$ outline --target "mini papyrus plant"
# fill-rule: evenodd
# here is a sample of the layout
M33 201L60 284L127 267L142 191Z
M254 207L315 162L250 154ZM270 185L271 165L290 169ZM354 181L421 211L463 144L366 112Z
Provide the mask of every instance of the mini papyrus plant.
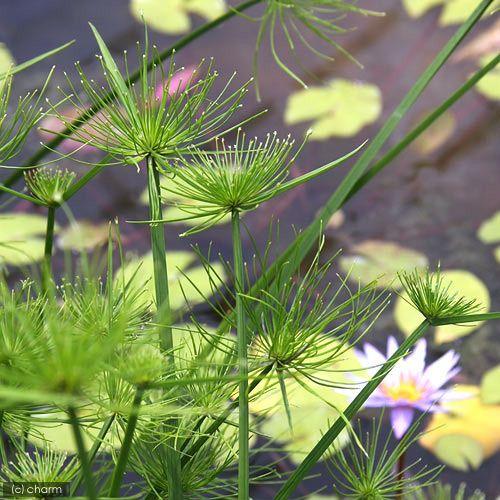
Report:
M349 424L394 365L406 355L431 325L500 318L498 313L479 314L476 304L443 286L438 273L400 275L409 300L426 318L363 385L332 425L295 471L285 478L277 472L276 464L256 466L250 456L267 449L259 432L259 420L250 418L250 403L278 387L291 430L293 397L286 389L291 379L315 395L319 386L347 389L349 385L330 381L337 364L368 331L388 302L387 294L375 291L376 283L350 290L343 276L335 287L327 278L335 268L335 259L323 261L321 228L333 213L497 63L498 58L480 70L374 166L367 169L404 115L493 0L483 0L434 60L371 142L296 178L289 171L302 150L288 137L282 140L275 134L248 140L235 116L252 81L233 89L233 78L222 82L212 63L202 63L181 86L173 58L165 71L163 61L203 33L261 1L251 0L204 26L162 53L149 46L147 33L137 72L130 74L125 56L123 73L96 29L91 27L99 47L104 85L88 78L80 66L76 66L81 89L68 78L69 89L62 94L81 114L71 122L55 103L40 111L40 97L22 98L12 112L8 105L14 71L0 77L0 161L5 164L19 153L29 132L44 115L55 115L66 127L0 188L4 192L48 209L42 277L15 282L2 281L0 290L0 426L13 445L10 449L1 440L2 478L9 481L62 481L70 483L70 494L94 499L103 497L160 498L250 498L250 484L283 482L276 498L287 498L326 452L333 454L332 471L345 495L361 498L387 498L405 495L427 495L434 473L402 469L396 477L392 468L413 441L413 432L407 432L391 452L384 446L381 461L377 458L380 429L375 426L371 441L355 435ZM106 166L129 165L146 170L155 295L153 308L125 274L114 271L117 259L124 264L119 231L111 224L104 267L81 255L78 270L63 277L52 271L55 216L71 198ZM176 324L170 309L165 232L171 222L192 219L193 225L183 236L208 229L227 216L231 219L232 258L222 257L232 282L224 285L209 258L199 254L217 300L213 306L222 321L217 329L202 323L193 309ZM241 216L341 164L347 175L313 223L271 264L263 257L252 277L245 262ZM258 41L269 27L275 59L287 73L292 74L274 49L274 32L281 27L292 47L289 26L314 53L301 28L338 47L332 36L339 31L332 13L367 12L344 0L267 0ZM41 163L42 158L69 138L107 153L105 159L82 176ZM71 458L40 444L34 451L26 446L29 441L44 442L44 425L63 424L71 427L75 456ZM175 206L184 216L170 221L162 214L162 191L176 195ZM346 427L352 444L346 453L336 450L337 438ZM300 265L318 239L319 249L302 272ZM10 187L23 172L28 193ZM356 164L348 170L347 161L359 154Z

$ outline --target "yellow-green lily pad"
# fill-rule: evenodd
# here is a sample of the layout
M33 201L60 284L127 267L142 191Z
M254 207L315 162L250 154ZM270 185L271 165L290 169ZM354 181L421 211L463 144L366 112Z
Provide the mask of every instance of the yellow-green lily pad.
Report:
M425 255L415 250L403 247L396 243L376 240L368 240L354 246L349 253L352 255L344 255L340 257L339 264L341 269L345 274L349 274L350 279L357 282L359 281L363 284L368 284L377 279L377 286L384 288L391 285L396 287L400 286L399 280L395 280L397 271L411 271L415 269L425 269L428 265L428 261Z
M450 293L456 292L459 295L469 299L476 299L478 303L482 305L481 312L487 312L490 307L490 296L487 288L483 282L476 276L470 272L465 270L448 270L441 273L444 286L451 282ZM394 311L394 317L397 325L406 335L410 335L421 322L424 318L422 314L406 301L409 300L404 292L397 298ZM483 322L478 322L461 325L445 325L437 327L435 331L435 341L439 344L451 342L472 332L480 326Z
M421 16L431 9L443 3L443 0L403 0L403 4L407 12L411 17L416 18Z
M454 114L451 112L446 112L418 137L413 144L413 148L422 155L429 155L440 148L454 133L456 126L456 120ZM421 118L425 116L424 114Z
M422 436L419 441L422 446L436 454L440 452L440 458L453 467L463 470L476 466L483 460L492 456L500 450L500 405L494 405L484 404L481 399L479 387L470 385L457 385L452 390L456 396L455 400L442 401L442 404L447 411L433 414ZM445 450L449 447L454 449L456 453L449 453ZM442 438L452 436L443 442Z
M491 70L482 78L478 81L476 85L476 89L482 94L489 99L494 100L500 100L500 68L498 64L496 67ZM491 55L487 55L482 57L480 61L481 66L485 66L496 54Z
M487 372L486 372L482 379L481 384L481 399L483 403L488 404L500 404L500 365L498 365Z
M187 307L186 298L191 305L202 303L204 299L200 292L209 297L212 295L210 280L203 266L191 266L197 258L194 253L183 251L172 251L167 253L167 261L170 301L171 308L175 311L183 310ZM151 251L141 257L132 259L116 272L116 279L122 279L123 275L127 281L131 279L131 286L139 290L146 290L141 296L144 303L154 304L154 298L153 261ZM223 266L219 261L212 264L214 271L221 277L225 277ZM195 283L199 291L195 288L191 282Z
M481 445L473 439L467 436L457 434L444 436L437 441L434 451L437 457L444 463L458 470L466 471L478 469L483 460L483 454Z
M498 211L490 218L484 221L480 226L477 233L477 236L483 243L488 244L500 242L500 211Z
M220 16L226 11L227 7L225 0L131 0L130 7L132 14L140 21L144 20L150 27L160 32L170 34L180 34L188 32L191 28L191 21L190 16L194 14L202 17L208 20L212 20Z
M11 67L15 65L15 61L11 53L7 47L4 43L0 43L0 76L8 72Z
M61 249L65 250L84 251L91 250L106 244L109 238L109 223L99 224L95 224L89 221L83 220L62 229L57 240L57 244Z
M459 24L464 22L472 13L476 9L480 2L477 0L442 0L443 5L443 9L440 16L439 23L441 26L445 26L453 24ZM500 5L500 1L495 0L488 9L484 17L487 17L489 13L494 12Z
M20 213L4 213L0 215L0 266L4 265L21 266L30 264L42 260L44 253L44 241L43 236L46 230L46 217L41 215ZM55 232L59 228L55 226Z
M291 125L308 121L313 121L311 126L312 132L311 139L318 140L323 140L333 137L350 137L356 135L364 127L376 121L382 112L382 96L379 88L375 85L367 83L342 79L335 79L324 86L313 87L296 92L289 96L286 107L284 118L286 124Z

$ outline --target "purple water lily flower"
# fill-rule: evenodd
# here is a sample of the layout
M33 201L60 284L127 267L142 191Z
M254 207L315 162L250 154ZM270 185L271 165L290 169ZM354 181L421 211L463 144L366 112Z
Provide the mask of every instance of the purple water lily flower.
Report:
M459 398L463 400L464 396L442 388L461 370L456 366L460 356L453 351L449 351L437 360L426 367L425 362L427 346L426 341L423 339L417 342L412 352L397 363L365 403L365 407L385 407L390 408L391 423L395 437L399 439L404 435L410 426L413 419L415 410L435 412L442 412L446 411L441 403ZM368 342L364 346L363 351L355 350L356 356L371 377L399 347L395 337L388 337L386 356Z

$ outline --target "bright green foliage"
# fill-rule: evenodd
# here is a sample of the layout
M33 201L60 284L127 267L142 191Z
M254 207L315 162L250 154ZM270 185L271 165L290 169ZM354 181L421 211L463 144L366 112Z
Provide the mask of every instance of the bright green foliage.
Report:
M450 485L444 485L441 483L436 483L436 484L415 492L407 500L486 500L485 495L478 490L477 490L471 495L466 494L466 486L463 482L455 493Z
M315 140L324 140L334 137L350 137L356 135L366 126L376 121L382 112L382 99L380 91L376 85L340 79L336 79L321 87L313 87L298 91L288 98L284 119L287 124L292 125L306 121L312 121L311 127L312 131L311 138Z
M8 48L4 43L0 43L0 75L7 73L15 64L14 59Z
M139 61L141 70L140 85L128 87L126 82L130 79L126 53L125 60L126 73L124 77L95 27L91 26L102 54L99 58L108 88L103 87L87 77L77 62L76 67L81 85L92 108L103 108L99 114L94 116L91 126L72 121L62 114L53 109L56 116L67 128L66 136L104 151L120 162L136 165L148 157L152 157L161 164L184 152L195 144L204 143L224 126L237 108L247 90L247 84L233 92L227 92L231 80L220 93L213 90L218 74L213 68L213 61L206 65L202 62L186 84L172 83L177 71L173 59L166 73L155 47L151 51L146 38L146 48ZM80 94L68 78L72 94L64 96L83 116L87 113L89 103ZM156 94L158 85L164 86L160 96ZM116 96L117 104L109 99L109 93Z
M38 199L47 205L52 206L60 204L64 199L66 193L73 183L76 177L76 173L65 170L55 170L44 168L41 169L31 170L25 173L25 181L32 194Z
M397 474L397 464L412 444L418 440L417 425L414 424L401 440L395 443L391 443L391 435L387 438L381 437L382 417L377 421L373 421L371 431L363 438L360 427L358 434L363 442L363 451L354 443L349 444L346 449L332 456L332 466L330 470L334 480L334 490L344 498L375 500L382 500L392 498L400 498L402 494L409 494L431 483L440 472L441 467L428 468L424 467L419 467L417 462L405 466L405 476Z

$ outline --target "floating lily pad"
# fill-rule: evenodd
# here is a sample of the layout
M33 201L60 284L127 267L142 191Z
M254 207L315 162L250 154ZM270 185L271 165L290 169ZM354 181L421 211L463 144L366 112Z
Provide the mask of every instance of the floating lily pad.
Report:
M375 240L368 240L354 246L350 252L353 255L342 255L339 261L340 267L345 274L349 274L350 278L357 282L358 280L363 284L367 284L377 279L378 287L386 287L392 285L399 288L400 284L395 278L398 271L411 271L415 269L424 269L429 265L426 256L414 250L403 247L395 243Z
M459 435L447 435L439 439L436 443L434 452L439 459L444 463L456 469L464 471L475 470L479 468L483 460L483 454L481 445L475 440L467 436Z
M290 125L313 120L311 138L317 140L324 140L334 136L343 137L355 136L363 127L376 121L382 112L382 98L380 90L377 86L368 83L341 79L336 79L322 87L313 87L293 93L288 99L284 119L286 124Z
M190 15L194 14L202 17L208 20L212 20L223 14L226 10L227 6L224 0L132 0L130 6L132 14L140 21L144 20L150 27L160 32L170 34L179 34L188 32L191 28L191 22Z
M484 221L480 226L477 233L478 238L484 243L487 244L500 242L500 211L495 213L492 217Z
M496 367L488 371L483 377L481 383L481 399L483 403L488 404L500 404L500 365L497 365Z
M431 9L443 3L443 0L403 0L403 4L407 12L411 17L416 18L421 16Z
M497 66L488 72L476 85L476 89L482 94L489 99L494 100L500 100L500 68L497 64ZM480 61L481 66L486 65L496 54L492 55L487 55L482 57Z
M446 112L419 136L413 143L413 148L422 155L428 155L439 149L453 134L456 127L456 120L454 114L451 112ZM425 114L420 118L423 119Z
M472 13L477 7L479 3L478 0L442 0L443 5L443 9L438 23L442 26L445 26L453 24L459 24L464 22ZM485 18L490 13L494 12L500 5L500 1L495 0L489 8L484 16Z
M483 282L473 274L468 271L462 270L450 270L441 272L444 285L451 283L450 291L469 299L476 299L482 306L482 312L488 312L490 305L490 296L487 288ZM407 302L407 296L403 293L396 301L394 315L397 326L407 335L411 334L424 318L422 314ZM437 327L435 331L435 339L436 343L440 344L453 341L474 331L483 323L477 322L464 325L445 325Z
M462 470L478 466L481 461L495 454L500 448L500 405L485 405L481 400L479 387L467 385L458 385L451 390L458 398L454 401L443 401L442 404L448 412L434 414L427 426L425 434L420 438L420 444L434 453L452 467ZM444 442L440 441L447 436Z
M0 43L0 76L6 73L14 64L15 66L15 61L6 45L4 43Z
M167 253L168 275L169 282L170 302L172 310L176 311L186 309L186 304L184 295L191 305L195 305L205 301L200 293L211 296L211 287L209 278L203 266L191 266L197 258L194 253L183 251L173 251ZM145 303L154 304L155 293L153 275L153 263L152 254L149 253L141 257L132 259L116 273L116 279L121 278L123 272L126 280L132 279L132 286L146 291L141 296ZM224 277L224 270L221 263L212 263L214 270L220 277ZM195 283L200 292L191 284L190 280Z
M109 238L109 223L99 224L95 224L89 221L78 221L78 222L62 229L57 241L57 245L64 250L85 251L93 249L106 244Z
M22 266L39 261L43 258L44 252L44 240L43 236L46 230L46 218L42 215L18 213L4 213L0 215L0 267L3 265ZM57 225L55 229L57 231Z

